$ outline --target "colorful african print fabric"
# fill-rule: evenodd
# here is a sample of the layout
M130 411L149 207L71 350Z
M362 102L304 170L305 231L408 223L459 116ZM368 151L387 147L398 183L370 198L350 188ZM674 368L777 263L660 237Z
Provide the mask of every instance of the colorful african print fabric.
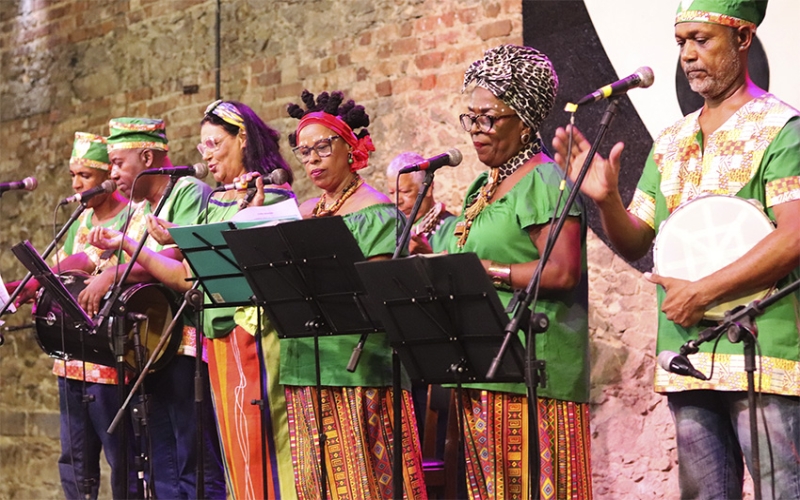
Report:
M391 388L349 387L322 387L323 427L326 436L325 461L328 496L334 500L387 499L394 498L392 469L393 431L394 422L392 392ZM286 386L293 466L299 498L313 500L320 498L321 488L318 423L319 414L315 387ZM404 499L427 499L422 466L421 452L412 400L408 391L402 391L403 465Z
M661 133L655 142L628 210L657 231L660 225L679 206L706 193L729 195L756 200L764 207L769 218L775 220L773 206L800 199L800 113L770 94L765 94L744 105L711 135L703 137L699 124L700 111L690 114ZM761 392L800 396L800 291L778 301L756 319L759 335ZM747 391L742 345L732 343L723 335L719 343L708 342L700 346L701 352L689 356L693 365L708 375L714 365L712 381L705 381L669 373L657 366L655 376L655 388L659 393L699 389ZM673 323L659 310L657 351L678 351L686 341L697 338L705 323L686 329ZM775 285L779 289L800 277L799 265ZM664 289L657 287L659 305L665 298Z
M228 336L207 340L209 359L209 375L225 465L226 478L232 498L236 500L254 500L262 498L296 498L289 443L286 404L283 387L277 383L279 346L277 336L272 329L255 336L242 326L237 326ZM255 400L264 402L262 427L262 408L250 403ZM266 469L266 488L263 481L263 469Z
M529 479L528 412L527 397L508 393L465 389L463 397L465 427L469 430L465 443L468 496L471 500L516 499L524 500L530 498L532 485ZM590 430L588 404L540 398L538 404L539 421L540 471L539 485L542 500L575 499L587 500L592 498L590 457Z

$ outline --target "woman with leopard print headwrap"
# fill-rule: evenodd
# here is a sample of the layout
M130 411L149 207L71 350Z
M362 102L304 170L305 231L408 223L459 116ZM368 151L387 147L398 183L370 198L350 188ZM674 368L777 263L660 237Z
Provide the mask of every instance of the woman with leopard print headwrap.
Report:
M467 474L470 499L529 498L534 483L527 477L531 460L539 460L542 470L538 479L542 498L591 498L590 443L588 403L589 383L587 296L587 280L585 262L585 226L579 206L572 208L541 276L541 291L535 311L546 313L551 323L546 333L536 335L536 354L546 362L547 386L539 389L537 402L540 457L530 457L528 442L528 400L524 383L473 384L464 394ZM554 104L558 81L550 60L535 48L505 45L488 50L482 59L473 63L466 72L462 92L471 87L468 112L460 116L461 125L470 135L479 160L490 169L478 176L466 193L462 215L457 219L455 237L449 242L449 253L476 252L505 306L516 288L524 288L532 277L549 234L557 205L560 213L568 193L560 196L561 171L544 150L538 129Z

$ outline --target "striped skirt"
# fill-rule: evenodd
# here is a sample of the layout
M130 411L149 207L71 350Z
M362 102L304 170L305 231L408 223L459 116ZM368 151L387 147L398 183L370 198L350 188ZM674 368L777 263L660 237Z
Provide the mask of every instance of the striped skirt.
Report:
M268 498L296 499L291 462L286 408L283 387L278 384L279 349L277 336L273 331L259 337L260 343L244 328L238 326L228 336L208 341L209 375L225 463L226 478L232 498L236 500L250 500ZM262 420L260 406L251 404L251 400L263 400L265 407L265 428L263 444L267 454L262 453ZM260 356L264 361L266 372L261 371ZM263 468L266 461L266 487L265 489ZM266 397L262 399L262 387L265 388Z
M503 499L529 499L531 494L529 477L527 397L510 393L463 389L464 416L467 430L465 445L467 478L469 497L474 500ZM588 500L592 498L590 458L589 405L544 398L538 398L541 498L545 500L556 499Z
M391 388L340 387L322 387L323 422L326 439L325 453L326 460L327 490L330 498L335 500L388 499L394 498L392 474L393 412ZM298 495L302 499L317 500L320 496L320 479L316 389L312 387L286 386L292 456ZM403 391L402 397L404 498L427 499L423 474L420 442L410 393Z

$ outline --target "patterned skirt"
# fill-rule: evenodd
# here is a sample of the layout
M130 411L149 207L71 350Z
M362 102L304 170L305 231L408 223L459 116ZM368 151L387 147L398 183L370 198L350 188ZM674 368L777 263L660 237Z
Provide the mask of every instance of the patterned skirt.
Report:
M330 498L335 500L394 499L392 474L393 412L391 388L342 387L322 387L323 422L326 439L325 451L326 459L327 491ZM286 386L291 440L291 449L298 495L302 499L316 500L321 496L320 479L316 389L312 387ZM404 498L427 499L424 480L419 436L410 394L404 390L402 396Z
M210 381L225 463L226 478L232 498L236 500L250 500L268 498L296 498L291 462L286 407L283 388L277 383L279 349L277 336L272 332L259 337L260 345L256 341L256 337L238 325L228 336L208 341ZM265 455L262 450L262 418L259 406L251 404L252 400L262 400L262 387L265 388L265 427L263 446L267 450ZM264 462L266 462L266 489L263 480ZM259 357L264 360L266 371L262 372Z
M527 397L510 393L463 389L464 416L467 430L465 445L469 497L474 500L497 499L529 499L531 491L529 478ZM592 498L590 458L589 405L544 398L538 398L540 457L540 483L542 499L574 499L586 500Z

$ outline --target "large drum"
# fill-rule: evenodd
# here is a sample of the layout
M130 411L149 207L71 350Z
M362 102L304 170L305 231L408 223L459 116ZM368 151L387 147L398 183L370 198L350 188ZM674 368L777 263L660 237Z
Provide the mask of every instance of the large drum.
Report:
M679 205L662 224L656 237L653 256L655 271L659 275L691 281L696 281L710 275L737 260L753 248L774 229L774 225L764 212L758 200L749 200L734 196L706 194ZM706 319L717 321L722 320L725 312L739 305L745 305L754 300L761 299L771 293L772 288L752 293L744 293L724 303L715 305L704 314Z
M115 360L112 336L107 333L105 327L96 333L88 331L82 332L74 326L75 321L63 321L65 314L60 306L45 289L42 289L32 309L34 319L37 341L45 352L52 357L63 359L74 359L109 366L115 366ZM152 365L151 370L155 371L165 366L176 352L180 344L182 336L182 323L178 321L172 333L164 331L172 320L177 310L173 294L161 284L136 284L126 288L120 296L120 301L125 305L127 312L143 314L148 318L139 323L139 336L141 344L144 348L142 363L146 362L164 334L171 336ZM60 279L72 296L76 297L86 286L83 281L89 276L81 272L69 271L60 275ZM135 322L125 319L125 330L128 334L125 351L125 361L129 368L136 370L133 329Z

